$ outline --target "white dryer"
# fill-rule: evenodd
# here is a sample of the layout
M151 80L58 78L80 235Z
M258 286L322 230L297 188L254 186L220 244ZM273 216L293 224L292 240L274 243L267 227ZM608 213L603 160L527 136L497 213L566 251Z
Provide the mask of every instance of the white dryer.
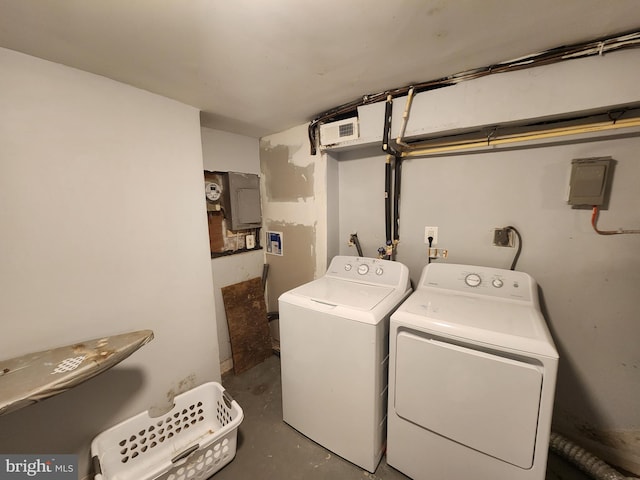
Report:
M411 292L407 266L396 262L369 258L336 256L324 276L281 295L279 305L283 416L284 421L311 439L338 455L370 472L374 472L382 456L386 439L389 318L391 314Z
M387 463L415 480L440 478L455 479L472 478L498 480L544 480L556 379L558 355L539 306L536 281L526 273L483 267L448 264L430 264L424 269L417 289L391 317L390 329L389 404L388 418Z

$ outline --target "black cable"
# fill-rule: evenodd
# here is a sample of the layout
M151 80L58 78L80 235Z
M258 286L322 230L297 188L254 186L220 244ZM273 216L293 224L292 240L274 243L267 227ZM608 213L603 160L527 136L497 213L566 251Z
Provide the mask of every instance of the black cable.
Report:
M269 264L265 263L263 266L262 278L262 282L263 294L265 291L266 287L266 283L268 275L269 268Z
M394 178L395 184L393 195L393 238L396 243L399 241L399 215L401 183L401 176L402 158L396 155L395 160Z
M433 237L429 236L428 239L428 246L429 244L428 251L428 264L432 263L431 262L431 251L430 251L432 247Z
M517 229L515 227L511 226L507 226L506 229L512 230L516 234L518 241L518 247L510 268L510 270L514 270L520 255L522 248L522 241L521 236Z
M393 100L390 98L388 98L385 104L385 120L384 124L382 146L383 144L383 152L388 148L390 136L391 120L392 116Z
M391 201L392 203L391 192L391 166L389 158L385 164L385 186L384 184L385 191L385 222L386 240L387 242L392 240L392 221L391 216L392 212L391 207L392 209Z

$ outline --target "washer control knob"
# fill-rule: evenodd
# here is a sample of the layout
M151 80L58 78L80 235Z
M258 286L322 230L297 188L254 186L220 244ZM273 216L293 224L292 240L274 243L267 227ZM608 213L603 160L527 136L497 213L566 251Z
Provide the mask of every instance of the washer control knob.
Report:
M493 278L492 285L496 288L500 288L503 286L503 282L501 279L497 278L495 278L494 280Z
M360 275L364 275L368 273L369 271L369 266L366 264L362 264L358 266L358 270L357 270Z
M375 272L377 276L378 274L379 276L383 274L384 272L382 268L380 267L378 267Z
M481 281L481 277L477 274L473 273L472 274L468 274L465 278L465 282L468 286L472 287L476 287L480 285L482 280Z
M352 269L352 265L350 264L345 264L344 269L346 271L351 271Z

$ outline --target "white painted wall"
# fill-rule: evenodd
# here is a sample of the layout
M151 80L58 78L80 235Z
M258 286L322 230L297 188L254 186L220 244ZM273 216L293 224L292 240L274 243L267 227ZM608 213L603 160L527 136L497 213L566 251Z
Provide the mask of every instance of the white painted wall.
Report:
M198 111L191 107L107 79L0 48L0 231L0 317L2 324L0 356L4 358L139 329L153 329L156 338L113 369L61 395L0 418L0 450L4 453L79 453L81 477L88 473L88 450L91 439L101 431L149 407L167 404L171 395L207 381L220 380L218 346L213 300L205 205L202 195L202 152Z
M260 174L259 149L259 139L212 129L208 128L201 128L204 169L212 171L230 171L254 174Z
M216 315L220 353L221 371L224 373L232 368L232 352L228 327L221 288L254 278L262 276L262 272L264 260L264 250L257 250L212 259L211 263L214 288ZM254 174L260 174L259 143L258 139L202 127L202 137L204 169L211 171L230 171Z
M640 394L640 322L640 304L637 299L640 282L640 235L598 236L590 226L591 210L573 209L565 202L572 158L611 156L617 161L609 208L600 215L601 229L640 228L640 200L638 191L640 137L636 137L535 148L407 160L403 164L400 233L397 260L407 265L415 282L427 261L424 226L439 226L439 246L450 251L447 262L509 268L515 249L492 247L492 228L514 225L523 235L523 250L516 269L530 273L539 283L546 316L560 352L560 365L553 427L613 463L640 474L640 411L636 405ZM461 97L450 96L446 115L453 111L467 122L477 116L473 106L493 97L505 105L522 105L521 113L537 110L540 97L549 105L570 102L577 111L590 104L579 100L589 91L590 79L597 83L603 68L612 68L613 62L590 58L588 70L582 60L529 72L524 86L522 74L503 75L493 84L485 78L476 90L470 81ZM366 256L375 256L377 247L384 244L384 157L378 147L339 153L339 230L341 254L354 254L345 244L352 232L357 231ZM582 82L572 95L571 88L561 88L563 98L551 87L546 91L535 82L550 86L546 73L557 79L556 67L573 79L578 72ZM640 74L639 51L625 52L626 62L618 62L618 70L605 72L612 79ZM640 95L626 80L609 84L612 105L623 93L638 102ZM411 117L414 126L431 125L434 129L447 127L437 121L441 110L424 111ZM529 106L527 85L536 90ZM599 90L598 99L606 106L607 100ZM428 104L428 94L423 94L423 104Z

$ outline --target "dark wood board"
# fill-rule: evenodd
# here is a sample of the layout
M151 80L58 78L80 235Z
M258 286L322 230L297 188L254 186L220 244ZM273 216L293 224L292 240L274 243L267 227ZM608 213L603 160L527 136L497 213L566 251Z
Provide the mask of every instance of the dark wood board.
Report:
M225 250L224 233L222 224L224 219L222 212L209 211L207 212L210 244L210 249L211 253L223 252Z
M239 374L261 363L272 355L271 338L261 278L255 278L222 288L222 293L230 336L234 373Z

